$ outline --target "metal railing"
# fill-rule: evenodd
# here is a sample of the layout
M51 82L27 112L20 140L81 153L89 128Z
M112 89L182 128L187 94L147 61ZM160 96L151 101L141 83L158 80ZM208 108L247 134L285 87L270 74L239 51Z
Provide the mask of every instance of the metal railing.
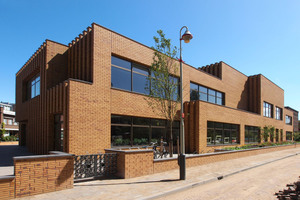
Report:
M117 171L117 154L115 153L108 153L104 154L100 154L80 155L74 156L74 179L83 179L87 178L107 176L114 175Z

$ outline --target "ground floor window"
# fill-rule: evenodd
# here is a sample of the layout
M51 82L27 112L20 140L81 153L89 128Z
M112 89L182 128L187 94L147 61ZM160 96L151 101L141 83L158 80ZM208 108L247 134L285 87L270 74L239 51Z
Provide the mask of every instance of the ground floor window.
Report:
M239 125L234 124L222 123L218 122L214 122L208 121L207 124L207 145L213 145L232 144L236 144L240 143L240 138Z
M292 132L288 132L287 130L286 135L286 139L287 141L291 141L292 139Z
M144 146L148 145L152 142L156 142L160 144L161 137L165 141L169 141L169 128L168 124L166 120L146 118L115 115L111 115L111 147L132 146ZM177 136L179 136L179 121L175 121L172 126L173 138L173 143L175 146L177 142Z
M259 127L251 126L245 126L245 143L259 143L260 141L260 129Z

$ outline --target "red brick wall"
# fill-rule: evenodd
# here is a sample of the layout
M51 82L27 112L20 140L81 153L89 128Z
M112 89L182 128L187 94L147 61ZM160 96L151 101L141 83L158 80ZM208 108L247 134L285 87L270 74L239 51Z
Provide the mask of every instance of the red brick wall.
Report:
M15 181L14 177L9 177L5 178L1 178L0 181L0 200L14 199L13 198L15 197L15 192L14 194L15 188Z
M146 175L154 173L153 172L153 151L151 150L135 150L137 151L132 150L122 151L106 150L106 152L111 153L117 153L117 173L116 175L121 178L130 178L142 176Z
M74 163L74 159L72 155L62 156L51 155L49 156L40 156L18 157L14 157L15 183L15 196L19 198L21 197L28 196L50 192L57 191L70 188L73 188L73 177Z

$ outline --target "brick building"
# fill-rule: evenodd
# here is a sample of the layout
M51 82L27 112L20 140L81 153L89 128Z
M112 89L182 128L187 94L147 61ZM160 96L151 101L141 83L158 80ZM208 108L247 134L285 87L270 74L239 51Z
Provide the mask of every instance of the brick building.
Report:
M286 124L293 125L293 132L297 132L299 130L298 119L298 111L288 106L285 107L285 108L293 112L293 115L292 116L288 116L287 114L286 119Z
M117 33L94 23L67 46L47 39L20 70L16 73L16 90L17 120L20 124L21 136L20 144L28 146L29 150L36 153L46 153L51 150L62 150L69 153L80 154L104 152L105 148L144 145L165 135L167 131L166 121L162 119L150 109L146 101L144 86L146 78L149 74L148 69L152 62L153 53L152 49ZM255 142L259 142L259 128L269 124L275 126L277 135L273 140L284 141L289 138L294 127L284 122L286 115L293 116L293 112L284 107L284 90L279 87L262 75L246 76L224 62L220 62L197 69L186 64L183 65L183 81L185 108L185 114L186 146L187 152L204 152L224 146L239 145ZM174 135L178 134L178 121L174 126ZM180 76L174 74L175 79Z
M4 136L18 135L19 130L19 126L15 119L15 104L10 103L6 102L0 102L0 124L4 123L5 128L5 132Z

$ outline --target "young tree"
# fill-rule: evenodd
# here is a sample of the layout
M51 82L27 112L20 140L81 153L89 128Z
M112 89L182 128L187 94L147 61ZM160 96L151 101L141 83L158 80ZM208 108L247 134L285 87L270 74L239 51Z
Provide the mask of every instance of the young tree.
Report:
M6 131L5 130L5 123L3 122L1 123L0 132L0 140L4 140L4 135Z
M177 109L179 100L178 87L179 81L175 76L178 70L178 63L176 62L177 48L171 45L171 40L166 38L162 30L157 30L159 37L154 36L155 46L156 47L152 47L154 51L153 60L152 64L150 68L150 77L147 79L149 80L146 89L149 90L149 98L145 98L153 111L165 118L168 122L169 130L169 146L170 156L173 157L173 123L175 119L177 114Z

